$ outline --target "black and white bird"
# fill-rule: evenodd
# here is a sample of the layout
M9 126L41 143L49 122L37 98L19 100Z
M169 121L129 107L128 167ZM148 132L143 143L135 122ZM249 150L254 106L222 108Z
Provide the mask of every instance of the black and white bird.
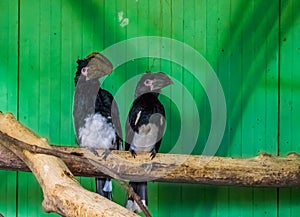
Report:
M121 149L122 145L122 133L120 124L118 107L117 106L112 95L107 91L100 87L100 83L98 79L111 73L113 67L110 61L100 53L94 52L82 60L77 60L77 71L74 79L75 83L75 89L73 109L73 116L77 142L82 147L84 147L96 153L96 149L103 149L108 150L117 149ZM110 179L96 178L96 192L109 199L112 199L112 184Z
M129 113L126 123L126 137L125 150L129 150L134 158L137 154L139 151L150 152L150 158L153 159L158 151L161 143L165 127L165 112L164 107L158 98L162 88L172 84L172 80L165 74L161 72L155 73L147 73L142 76L137 85L134 98L134 101ZM148 203L147 186L147 182L129 182L133 189L140 197L143 204L147 207ZM126 207L128 209L135 212L140 212L142 211L132 197L128 197Z

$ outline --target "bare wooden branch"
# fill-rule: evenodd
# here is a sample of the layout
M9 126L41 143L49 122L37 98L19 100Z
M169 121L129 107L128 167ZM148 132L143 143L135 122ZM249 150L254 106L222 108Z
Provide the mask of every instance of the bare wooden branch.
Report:
M256 157L250 158L212 157L204 156L194 156L171 154L159 154L151 161L147 153L138 155L134 160L129 153L120 151L114 151L107 157L106 161L81 148L69 147L52 146L53 150L44 149L42 153L52 154L61 158L75 175L81 176L98 177L107 177L107 175L103 174L102 169L109 170L108 174L115 178L127 180L140 180L166 182L193 183L223 185L253 186L276 187L285 187L300 186L300 158L298 154L292 153L285 157L278 157L263 153ZM0 168L7 169L25 171L30 171L23 162L8 150L0 146ZM99 157L104 153L99 149ZM0 144L3 138L0 135Z
M31 131L22 125L10 114L4 114L0 113L0 124L1 138L0 145L12 152L22 160L34 174L41 185L44 195L43 206L46 212L55 212L63 216L137 216L137 215L97 194L86 190L80 186L62 160L52 155L38 154L30 151L24 147L28 146L37 150L41 149L52 150L45 139L40 138Z
M104 177L103 171L111 177L125 180L140 181L150 181L207 184L222 185L255 186L274 187L285 187L300 186L300 158L298 154L292 153L285 157L274 156L264 153L252 158L241 158L198 156L194 156L174 154L159 154L151 161L148 153L139 154L134 160L129 153L120 151L112 151L105 161L102 157L103 151L99 150L98 153L100 157L95 156L90 152L84 149L73 147L66 147L52 146L52 151L48 152L46 147L41 153L48 153L61 158L75 175L95 177ZM14 155L0 146L0 168L28 171L28 168ZM0 145L2 141L2 137L0 137Z

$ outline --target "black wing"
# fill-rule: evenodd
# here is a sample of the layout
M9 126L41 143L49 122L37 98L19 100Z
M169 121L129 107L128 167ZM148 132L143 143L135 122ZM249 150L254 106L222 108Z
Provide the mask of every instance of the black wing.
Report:
M150 92L149 94L145 94L137 98L134 102L128 116L126 123L126 137L125 150L129 150L135 132L138 133L139 126L146 125L149 123L154 123L158 128L158 137L157 135L158 140L155 145L155 149L157 153L160 146L165 125L165 111L163 106L158 99L157 96L153 96Z
M120 150L122 147L122 130L120 122L119 113L118 107L116 102L110 92L107 91L101 88L100 88L96 99L95 106L95 113L99 113L103 116L106 117L109 123L112 123L116 131L116 145L115 149Z

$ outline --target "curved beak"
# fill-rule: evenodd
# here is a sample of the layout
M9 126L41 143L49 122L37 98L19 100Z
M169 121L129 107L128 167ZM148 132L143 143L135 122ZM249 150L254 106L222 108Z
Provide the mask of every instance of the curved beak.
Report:
M169 85L173 84L173 81L165 74L160 73L158 77L154 79L153 80L153 90L158 90L163 88Z
M113 68L113 66L112 64L106 57L99 53L94 53L93 57L92 57L87 66L88 67L88 71L87 78L89 79L100 78L111 73Z

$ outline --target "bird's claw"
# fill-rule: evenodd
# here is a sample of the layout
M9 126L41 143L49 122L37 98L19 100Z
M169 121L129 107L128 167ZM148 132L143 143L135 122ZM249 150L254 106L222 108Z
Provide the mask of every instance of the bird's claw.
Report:
M154 149L152 149L150 156L151 160L155 158L156 154L156 150Z
M99 155L96 149L94 148L89 148L89 149L95 156L99 157Z
M106 160L109 155L111 152L111 150L110 149L106 149L103 153L101 157L102 157L102 159Z
M133 149L129 149L130 152L134 159L137 155L136 153Z

